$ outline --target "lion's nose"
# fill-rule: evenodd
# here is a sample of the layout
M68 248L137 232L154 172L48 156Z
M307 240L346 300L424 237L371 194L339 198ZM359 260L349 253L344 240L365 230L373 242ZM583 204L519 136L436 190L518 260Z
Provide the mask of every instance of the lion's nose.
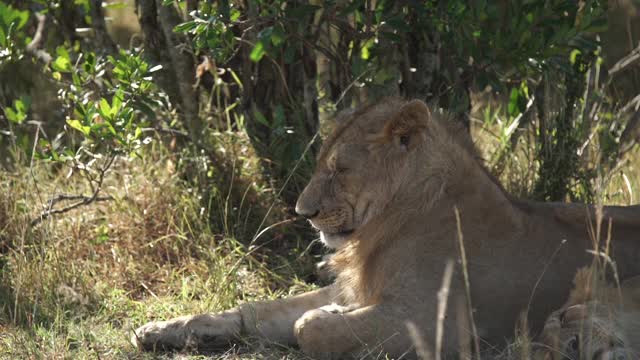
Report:
M300 203L297 203L295 208L295 212L299 215L304 217L307 219L311 219L317 216L319 212L319 210L315 208L307 208L300 205Z

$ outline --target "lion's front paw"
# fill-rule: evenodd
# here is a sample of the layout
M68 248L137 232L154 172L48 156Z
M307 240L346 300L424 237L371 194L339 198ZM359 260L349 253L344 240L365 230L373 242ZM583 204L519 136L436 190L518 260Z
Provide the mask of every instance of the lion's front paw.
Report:
M185 321L181 318L166 321L151 322L144 325L135 330L131 338L132 344L141 350L152 351L158 351L184 348L186 344L186 334L184 326Z
M322 359L330 359L339 357L343 351L340 345L335 343L330 340L333 329L334 331L336 321L340 321L341 315L340 311L347 308L332 306L328 306L306 312L302 317L297 320L294 326L294 333L299 346L303 352L315 358Z
M168 321L150 322L134 331L131 341L135 346L145 351L158 351L175 349L180 350L187 348L193 350L213 350L227 345L231 339L239 334L242 327L242 319L238 310L233 309L217 315L206 314L180 317Z

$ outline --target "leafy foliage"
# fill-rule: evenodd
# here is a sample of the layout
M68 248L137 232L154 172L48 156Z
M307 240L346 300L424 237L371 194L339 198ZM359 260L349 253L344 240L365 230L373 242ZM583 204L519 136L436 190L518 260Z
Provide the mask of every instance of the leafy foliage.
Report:
M17 59L21 57L27 44L27 37L23 29L29 19L30 13L25 10L20 10L2 2L0 5L0 67L3 62Z
M148 137L143 139L143 130L156 115L152 108L162 107L163 103L152 80L152 73L160 68L150 68L138 53L128 53L122 52L117 56L101 57L92 52L78 54L75 58L63 47L58 47L57 56L51 65L52 75L60 85L59 97L68 112L66 120L67 126L80 134L83 140L78 147L67 147L60 140L66 135L73 138L75 134L64 132L56 136L57 142L51 143L45 139L40 140L41 159L70 161L75 165L87 171L97 159L119 155L135 156L137 150L152 139Z

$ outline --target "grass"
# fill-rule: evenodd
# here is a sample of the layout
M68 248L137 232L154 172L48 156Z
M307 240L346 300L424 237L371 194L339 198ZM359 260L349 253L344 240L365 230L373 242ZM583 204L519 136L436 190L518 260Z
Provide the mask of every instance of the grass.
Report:
M208 211L202 207L201 192L189 187L190 182L182 179L172 163L176 160L159 144L143 158L116 163L104 186L105 193L114 197L112 201L93 204L53 218L34 228L28 224L41 210L45 200L61 193L88 193L80 176L67 177L66 169L55 169L49 164L37 163L31 171L25 168L13 173L0 172L0 358L145 358L153 356L138 353L129 342L132 329L150 320L168 318L188 313L215 312L235 306L238 302L279 297L304 291L314 287L296 278L314 265L311 256L298 251L301 247L286 233L276 228L267 233L274 246L249 252L246 244L229 235L236 231L248 234L254 221L245 221L242 211L251 211L250 204L239 205L234 197L226 196L232 191L210 192L211 202L228 201L221 208L240 209L240 214L229 209L226 214L231 220L210 221ZM244 202L252 192L254 206L271 200L272 192L250 185L252 190L242 189ZM220 224L237 220L238 226L216 228ZM267 220L284 215L277 206L274 215ZM236 349L228 355L236 356L248 350ZM217 215L220 206L210 206Z
M290 216L274 198L275 191L259 181L257 164L243 135L220 134L220 155L231 153L236 161L218 168L220 173L214 174L197 160L177 155L156 141L143 158L117 161L104 186L105 195L112 195L114 200L93 204L47 220L35 228L29 225L49 198L62 193L90 193L82 177L56 165L34 162L32 168L24 167L12 172L0 172L0 359L85 359L158 358L154 355L139 352L128 342L133 329L148 321L192 313L222 311L245 301L282 297L311 289L315 257L308 252L309 241L302 222L271 229L250 245L268 207L275 203L274 211L264 221L271 225ZM629 163L615 174L603 194L607 202L625 204L638 199L640 173ZM225 358L305 358L297 350L266 344L254 339L217 356ZM527 179L533 160L522 145L510 159L502 178L509 189L518 192L533 183ZM477 129L474 134L485 157L497 146L489 131ZM510 359L529 341L519 338L502 356ZM160 358L199 359L203 355L187 354L163 354ZM222 174L230 169L234 176Z

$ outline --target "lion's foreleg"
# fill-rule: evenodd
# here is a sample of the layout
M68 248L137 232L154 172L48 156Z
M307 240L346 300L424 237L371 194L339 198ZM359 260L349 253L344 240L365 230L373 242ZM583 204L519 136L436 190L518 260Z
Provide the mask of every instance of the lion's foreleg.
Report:
M324 308L316 309L306 312L295 324L294 329L298 344L304 352L314 357L327 358L340 357L344 354L355 354L362 351L376 353L383 351L387 352L394 356L400 356L411 348L411 343L406 333L406 326L403 320L404 316L399 316L392 307L385 305L374 305L347 312L337 312Z
M271 341L286 344L295 344L293 329L294 322L303 314L309 310L331 303L333 291L328 287L292 297L270 301L247 303L233 309L217 314L205 314L175 318L167 321L151 322L137 329L132 338L132 342L140 348L153 351L158 350L191 348L196 349L212 349L226 346L229 342L242 336L261 336Z
M283 344L295 344L296 341L293 330L294 324L298 318L308 311L332 303L334 299L332 287L326 287L321 289L288 298L280 299L272 301L248 303L244 304L239 307L242 315L244 333L252 336L259 336L267 339L271 341Z

